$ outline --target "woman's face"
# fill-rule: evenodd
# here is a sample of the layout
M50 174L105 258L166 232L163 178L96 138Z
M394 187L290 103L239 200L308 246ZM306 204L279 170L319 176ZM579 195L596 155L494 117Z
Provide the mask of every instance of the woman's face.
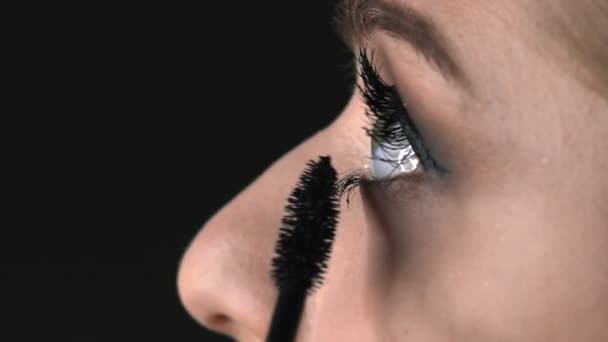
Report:
M536 14L527 1L406 1L392 0L382 1L367 0L358 21L370 24L369 30L350 28L355 48L363 46L374 53L374 62L384 80L397 89L433 158L447 171L438 175L422 168L412 174L402 173L387 182L368 181L352 195L349 208L343 203L332 256L323 286L307 300L297 341L608 341L608 179L608 104L586 86L582 73L566 51L540 33L544 26L541 11ZM203 325L243 341L263 341L267 332L277 294L269 275L280 220L288 196L308 160L329 154L340 175L370 165L370 137L361 129L366 105L357 91L337 120L278 160L209 221L191 243L181 263L178 284L183 303L192 316Z

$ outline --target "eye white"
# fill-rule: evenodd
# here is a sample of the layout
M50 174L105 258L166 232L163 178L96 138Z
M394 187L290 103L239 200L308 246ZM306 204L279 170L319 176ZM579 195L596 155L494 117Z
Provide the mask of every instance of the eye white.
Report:
M399 174L412 172L416 170L420 162L409 142L405 141L399 146L395 146L388 143L375 141L377 139L371 139L372 159L372 165L371 169L373 177L377 179L389 179Z

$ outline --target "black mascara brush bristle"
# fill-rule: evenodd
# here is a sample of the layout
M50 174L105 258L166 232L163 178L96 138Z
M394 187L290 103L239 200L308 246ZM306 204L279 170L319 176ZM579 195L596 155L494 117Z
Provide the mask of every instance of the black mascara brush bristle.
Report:
M337 184L337 174L332 165L329 157L321 157L318 162L310 161L289 198L282 221L276 246L276 255L273 259L271 275L279 291L278 299L275 306L266 342L290 342L295 340L307 295L321 285L333 244L337 222L339 199Z
M299 285L305 288L309 293L321 285L333 244L338 217L339 196L336 185L337 179L337 173L331 165L330 157L321 157L318 162L312 161L308 162L307 169L303 172L297 185L289 197L276 246L276 255L272 261L272 277L277 287Z

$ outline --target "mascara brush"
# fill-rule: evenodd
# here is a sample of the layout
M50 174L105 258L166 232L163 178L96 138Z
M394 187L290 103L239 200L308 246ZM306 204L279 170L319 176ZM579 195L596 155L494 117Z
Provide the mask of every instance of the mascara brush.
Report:
M296 336L306 297L321 285L334 240L339 211L339 198L336 185L337 174L331 163L330 157L320 157L319 162L309 161L296 186L289 197L279 234L272 265L271 277L279 291L278 301L275 307L269 333L266 342L292 342Z

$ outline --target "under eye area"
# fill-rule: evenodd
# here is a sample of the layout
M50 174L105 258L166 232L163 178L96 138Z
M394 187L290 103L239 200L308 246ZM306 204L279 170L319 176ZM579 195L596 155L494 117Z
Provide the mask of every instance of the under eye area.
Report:
M370 138L371 156L371 168L372 178L378 180L390 179L401 174L414 172L422 166L426 170L438 170L436 164L430 155L410 117L409 113L396 88L387 84L381 77L374 65L373 54L369 58L366 47L361 47L357 59L359 66L359 73L362 83L359 88L367 107L366 114L370 122L369 127L365 128L367 134Z

